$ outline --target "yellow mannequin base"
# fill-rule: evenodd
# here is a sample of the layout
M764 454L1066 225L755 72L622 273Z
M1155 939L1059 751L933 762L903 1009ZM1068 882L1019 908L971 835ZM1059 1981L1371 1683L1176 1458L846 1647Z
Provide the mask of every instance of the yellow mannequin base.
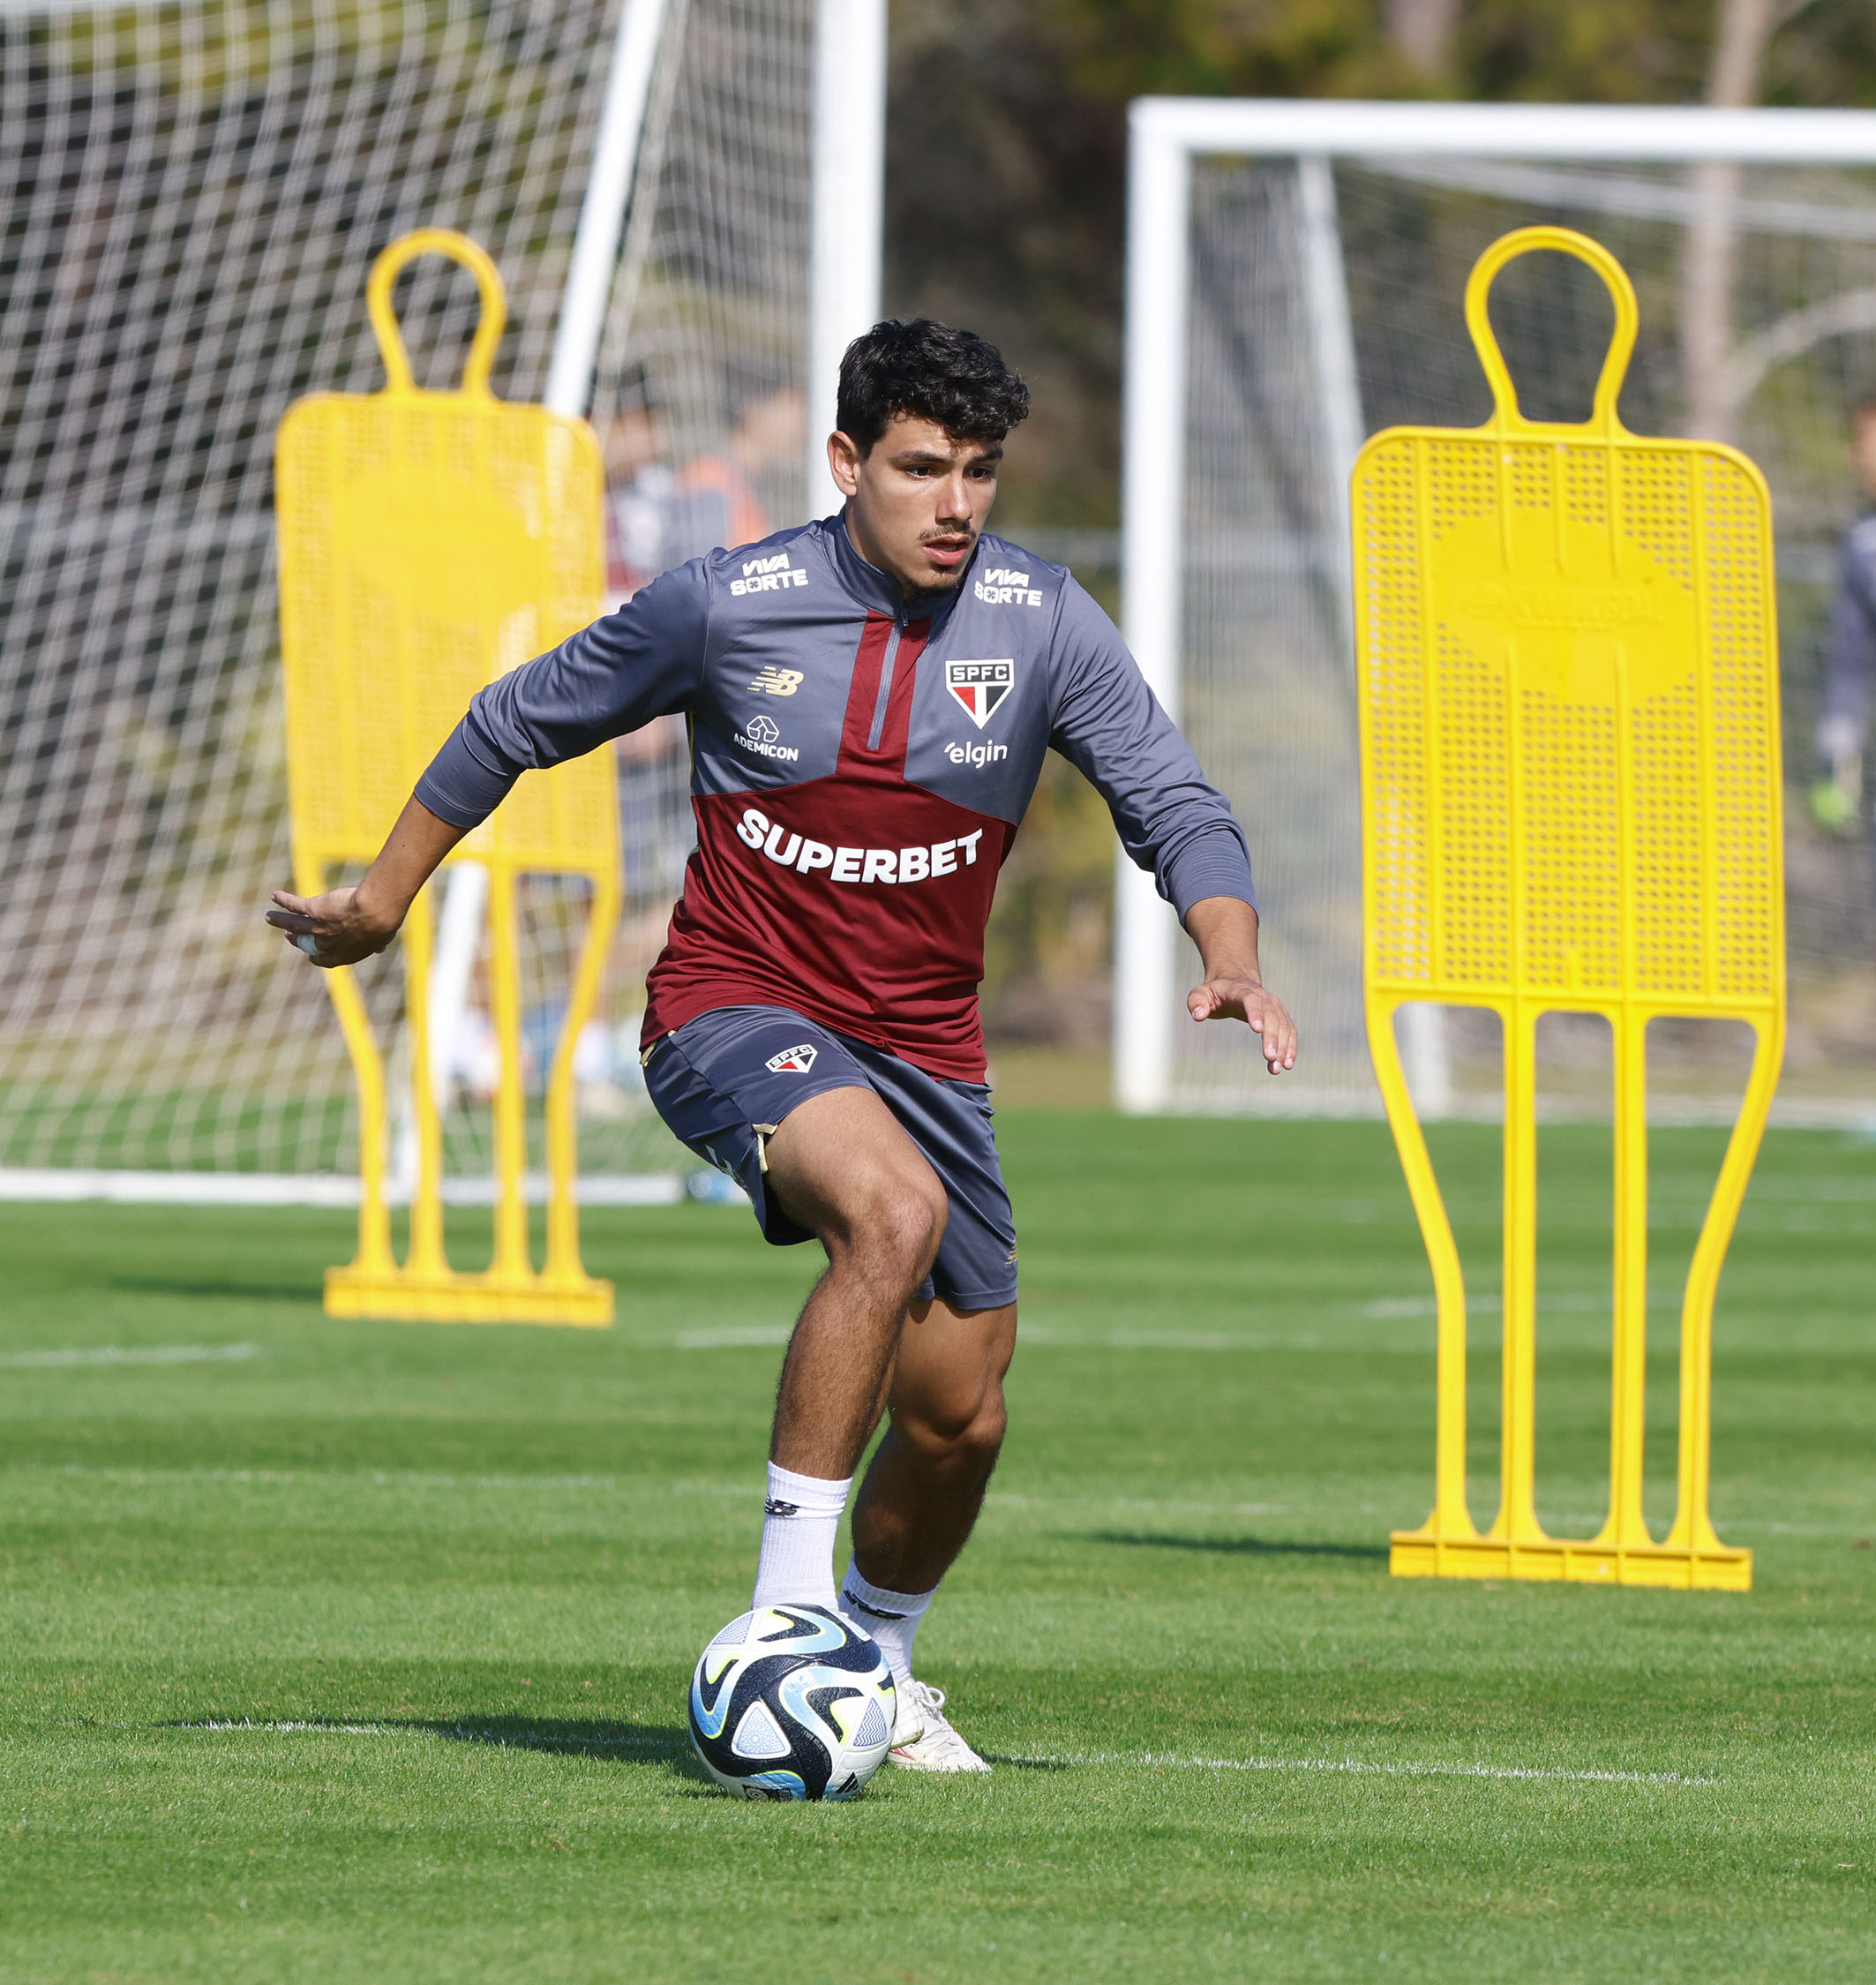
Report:
M388 1273L368 1273L349 1266L326 1270L324 1306L326 1315L337 1318L460 1323L519 1323L603 1327L614 1321L614 1287L610 1282L582 1276L578 1281L555 1284L532 1274L523 1277L454 1272L415 1275L396 1268Z
M1752 1588L1752 1553L1719 1545L1701 1550L1667 1545L1619 1546L1591 1541L1540 1538L1515 1543L1481 1538L1441 1539L1424 1531L1395 1531L1391 1538L1390 1570L1393 1576L1559 1580L1683 1589L1745 1591Z

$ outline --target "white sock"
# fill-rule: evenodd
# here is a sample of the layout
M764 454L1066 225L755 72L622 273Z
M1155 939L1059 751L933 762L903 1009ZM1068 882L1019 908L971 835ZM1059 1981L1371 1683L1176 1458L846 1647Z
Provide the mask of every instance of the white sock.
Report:
M851 1560L842 1587L842 1608L878 1643L888 1661L896 1686L902 1688L911 1680L911 1658L914 1636L936 1590L912 1596L874 1586L859 1572L856 1561Z
M819 1605L833 1611L837 1604L830 1566L835 1537L851 1485L851 1477L836 1482L794 1473L769 1463L768 1491L753 1607L757 1608L780 1602Z

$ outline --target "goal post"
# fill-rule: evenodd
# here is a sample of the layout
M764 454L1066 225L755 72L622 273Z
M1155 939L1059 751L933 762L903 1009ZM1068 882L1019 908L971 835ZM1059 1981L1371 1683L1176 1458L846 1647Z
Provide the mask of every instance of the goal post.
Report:
M0 689L0 843L10 880L0 961L0 1194L328 1200L355 1172L358 1116L343 1048L313 974L293 969L256 913L289 873L271 501L271 439L289 403L309 393L371 393L383 377L358 305L374 255L412 228L454 228L493 257L512 305L492 382L501 398L587 416L607 453L609 584L615 595L754 522L774 530L829 508L829 490L807 472L814 369L878 312L885 0L574 0L549 8L439 0L285 8L265 0L177 0L119 6L13 0L0 9L0 219L11 272L0 304L0 638L15 661ZM624 1199L675 1191L682 1154L649 1111L636 1068L634 1011L689 850L690 816L681 741L666 728L619 754L623 921L580 1066L582 1198ZM446 1197L486 1194L496 1093L484 890L446 891L437 994L461 1019L442 1029ZM541 1089L585 918L579 893L531 875L520 884L527 1084ZM466 278L419 264L397 297L418 386L442 387L461 369L477 304ZM384 1040L393 1117L411 1087L411 1028L396 974L378 967L359 981ZM394 1175L412 1140L393 1123Z
M1115 908L1114 1082L1122 1109L1378 1115L1362 1015L1360 852L1347 481L1360 444L1383 426L1482 422L1492 404L1458 308L1468 270L1486 244L1517 227L1554 222L1604 239L1637 278L1643 326L1624 416L1637 433L1678 435L1716 425L1765 470L1777 515L1788 783L1808 780L1819 658L1841 534L1859 508L1844 448L1851 410L1876 384L1876 115L1863 112L1144 99L1130 109L1122 523L1125 630L1147 678L1246 822L1266 920L1265 970L1298 1017L1304 1046L1295 1071L1272 1081L1230 1029L1191 1027L1182 1007L1197 959L1148 877L1120 860ZM1789 808L1793 1052L1779 1121L1876 1120L1876 996L1866 842L1830 838ZM1563 419L1579 419L1608 338L1607 302L1566 268L1539 267L1492 299L1514 375ZM1399 1026L1408 1079L1422 1116L1495 1111L1496 1044L1439 1006L1407 1006ZM1667 1040L1656 1114L1729 1121L1745 1075L1737 1046L1691 1035Z

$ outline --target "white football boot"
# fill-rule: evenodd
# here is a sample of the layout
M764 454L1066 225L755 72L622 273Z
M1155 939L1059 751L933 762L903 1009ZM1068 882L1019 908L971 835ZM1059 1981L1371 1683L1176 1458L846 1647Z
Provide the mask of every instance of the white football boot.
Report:
M897 1691L897 1704L893 1744L887 1756L892 1763L911 1770L933 1772L987 1773L993 1768L972 1748L942 1714L945 1693L912 1678Z

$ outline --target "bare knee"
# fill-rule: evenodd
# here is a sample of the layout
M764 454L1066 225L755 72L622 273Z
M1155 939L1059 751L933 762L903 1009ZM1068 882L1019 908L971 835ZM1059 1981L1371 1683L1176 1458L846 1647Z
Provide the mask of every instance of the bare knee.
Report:
M945 1231L949 1208L945 1193L934 1174L923 1165L872 1177L849 1196L823 1239L835 1264L851 1263L868 1274L895 1280L906 1289L914 1289L930 1270Z
M915 1402L896 1402L892 1410L893 1425L928 1465L964 1472L990 1471L1000 1452L1007 1428L1007 1414L1001 1380L988 1377L980 1387L963 1387L921 1398Z

